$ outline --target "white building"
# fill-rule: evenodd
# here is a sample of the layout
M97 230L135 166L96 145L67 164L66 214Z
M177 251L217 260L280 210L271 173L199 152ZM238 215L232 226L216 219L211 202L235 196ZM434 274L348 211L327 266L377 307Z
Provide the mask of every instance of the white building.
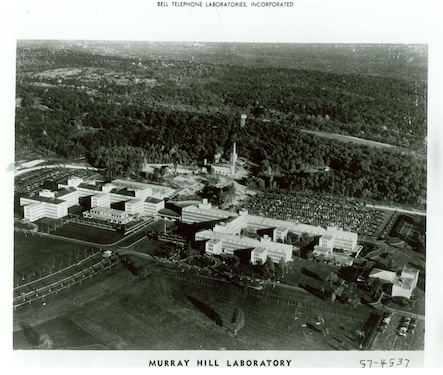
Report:
M382 283L393 283L396 277L396 273L391 271L375 268L373 268L370 273L369 276L370 279L377 279L381 280Z
M226 210L215 208L209 203L207 199L204 199L202 203L197 206L193 205L184 207L182 211L182 221L185 223L197 223L225 219L246 215L238 221L243 227L245 216L246 218L246 227L247 229L255 232L260 229L279 228L276 233L277 238L279 236L277 233L280 229L280 236L284 235L285 237L287 235L286 231L299 235L306 233L311 236L321 235L329 233L326 229L318 226L314 226L301 223L271 218L262 216L248 214L247 210L242 210L238 213ZM228 228L234 228L235 224L233 224Z
M20 197L20 206L29 206L24 209L24 215L27 220L34 221L43 217L54 218L61 218L68 214L68 208L79 204L79 198L89 198L91 207L93 208L98 207L109 209L113 203L124 203L126 209L130 215L138 216L142 215L151 216L156 216L160 210L165 208L164 198L172 195L176 191L170 187L159 185L142 183L128 180L116 179L110 183L106 183L99 181L87 180L77 177L73 177L68 179L66 184L58 184L58 190L54 191L46 189L42 190L38 196Z
M195 238L197 240L206 240L221 241L221 248L223 253L232 254L237 250L244 249L252 249L251 254L251 262L255 262L257 258L253 250L257 248L262 248L266 250L266 253L261 253L260 257L265 257L264 260L269 256L274 263L279 263L282 258L286 262L292 260L292 253L293 249L292 245L283 244L271 241L271 237L265 236L259 240L248 237L217 232L210 230L204 230L196 233ZM208 249L206 246L205 251Z
M24 206L24 218L32 222L41 218L46 217L54 219L58 219L67 216L68 210L67 202L63 200L55 198L49 198L45 196L36 196L32 197L20 197L20 205Z
M132 199L130 200L125 202L125 211L130 215L136 216L140 216L144 214L144 201L139 199Z
M326 233L320 237L318 245L314 246L313 255L318 259L331 262L340 266L348 266L352 265L354 260L358 255L363 247L357 244L358 237L357 233L344 231L339 228L331 226L327 228Z
M357 249L358 234L353 232L344 231L340 228L333 226L328 226L327 231L328 235L332 235L333 244L333 248L337 249L341 249L346 252L353 253L357 252L358 248Z
M55 197L66 202L68 208L75 206L79 204L79 196L78 192L75 188L71 187L67 188L63 188L59 189L55 192Z
M293 246L291 245L272 241L268 235L261 237L260 246L267 250L267 256L269 256L274 263L279 263L282 259L286 262L291 261L292 259Z
M247 213L245 211L236 217L230 217L224 221L214 225L213 230L216 232L227 233L237 235L241 235L241 230L247 227Z
M91 197L91 207L101 207L110 208L110 194L106 193L100 193L92 196Z
M410 300L412 293L416 287L418 282L419 274L419 270L409 267L405 266L399 275L396 272L374 268L369 275L369 278L373 279L375 278L381 280L382 283L387 284L392 284L391 293L391 297L404 297Z
M165 208L165 202L164 200L151 197L150 197L145 200L144 205L144 215L147 216L151 216L155 217L157 216L159 211Z
M263 247L256 247L258 248L254 248L251 252L251 263L254 264L260 263L264 264L265 263L267 259L268 253L267 249Z
M396 276L393 282L392 289L392 297L404 297L410 299L413 292L417 285L419 276L419 270L405 266L402 271L401 274Z
M211 166L211 170L216 174L222 175L225 176L230 176L234 174L235 172L235 167L233 164L227 163L218 163L216 164L212 164Z
M221 254L223 252L222 247L222 241L219 239L209 239L205 244L205 253L219 255L217 254Z
M36 203L31 203L24 206L24 218L29 221L32 222L37 220L40 219L45 216L45 206L43 203L39 202L34 202Z
M230 217L236 217L239 215L237 213L225 210L221 210L216 208L212 208L211 203L208 203L208 199L203 199L203 202L197 206L193 205L187 206L182 209L182 222L188 224L205 222L215 220L226 219Z
M95 207L87 211L83 212L83 217L91 219L94 219L103 221L114 224L126 224L132 221L133 217L128 214L127 212L119 210L109 208L99 207Z
M285 240L287 236L289 231L287 227L280 226L275 228L274 228L272 233L273 239L273 241L281 240L283 241Z

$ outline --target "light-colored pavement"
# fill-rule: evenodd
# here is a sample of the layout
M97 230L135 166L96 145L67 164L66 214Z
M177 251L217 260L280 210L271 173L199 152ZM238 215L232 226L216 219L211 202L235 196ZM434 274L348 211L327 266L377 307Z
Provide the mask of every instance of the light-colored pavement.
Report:
M56 164L54 165L39 165L34 167L22 169L15 170L14 173L15 176L19 176L28 172L41 169L59 168L76 169L85 169L90 170L99 171L99 169L89 166L82 165L64 164Z
M379 205L367 204L365 206L372 209L382 210L395 211L405 213L422 216L426 216L426 212L415 210L409 210L396 207L383 206Z

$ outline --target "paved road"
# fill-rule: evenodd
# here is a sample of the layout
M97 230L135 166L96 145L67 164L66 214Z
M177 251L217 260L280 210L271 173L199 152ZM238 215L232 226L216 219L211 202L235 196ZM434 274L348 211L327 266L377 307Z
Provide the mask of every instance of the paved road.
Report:
M370 204L366 204L365 206L372 209L384 210L395 211L405 213L422 216L426 216L426 212L413 210L409 210L396 207L383 206Z
M57 164L53 165L44 165L27 168L16 170L14 171L14 175L17 176L24 174L28 172L41 169L54 168L58 168L79 169L86 169L90 170L99 171L99 169L93 167L81 165L61 164Z
M417 314L412 312L406 311L399 309L392 308L388 307L385 307L384 309L391 312L405 316L406 316L417 319L418 320L425 321L425 316L420 314Z

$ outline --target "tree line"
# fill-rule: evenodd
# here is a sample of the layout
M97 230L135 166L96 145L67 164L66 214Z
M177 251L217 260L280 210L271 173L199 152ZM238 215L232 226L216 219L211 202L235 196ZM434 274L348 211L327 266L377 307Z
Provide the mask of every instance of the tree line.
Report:
M289 69L246 67L176 61L139 60L62 51L19 49L17 78L16 153L28 150L57 154L67 158L85 157L94 166L105 169L107 175L138 175L143 162L162 163L199 164L205 159L211 161L217 152L228 159L233 142L237 142L238 154L252 162L252 176L246 181L248 185L264 189L321 192L419 206L426 196L426 162L413 153L340 142L305 133L299 129L312 129L354 135L380 141L385 141L422 151L426 134L426 83L389 78ZM99 67L94 76L85 72L61 79L37 74L39 70L74 66L82 68ZM110 78L110 74L132 78L128 84L123 85ZM239 126L240 113L248 114L245 128ZM155 80L156 84L137 83L136 77Z

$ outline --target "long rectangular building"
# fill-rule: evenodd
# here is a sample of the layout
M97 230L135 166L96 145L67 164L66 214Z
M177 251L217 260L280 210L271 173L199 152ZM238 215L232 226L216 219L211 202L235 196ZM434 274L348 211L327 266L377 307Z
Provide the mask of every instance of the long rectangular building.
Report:
M91 219L95 219L115 224L126 224L132 221L132 217L127 212L119 210L109 208L101 207L94 207L87 211L83 212L83 217Z
M228 254L234 254L235 250L246 249L251 249L251 261L254 265L258 259L255 254L258 250L254 252L254 249L265 249L260 251L261 254L259 258L265 259L269 256L273 262L278 263L283 259L286 262L292 260L292 253L293 249L292 245L285 244L274 242L267 236L263 237L260 241L249 237L217 232L210 230L204 230L196 233L195 238L197 240L211 240L206 243L205 251L214 253L214 245L220 241L221 241L221 251Z
M24 206L24 218L30 221L34 221L39 219L45 217L56 219L62 218L68 214L68 209L67 202L63 200L55 198L51 198L43 196L35 196L31 197L20 197L20 205Z
M230 217L236 217L239 215L237 213L225 210L221 210L216 208L212 208L211 203L208 203L207 199L204 199L202 203L197 206L193 205L187 206L182 209L182 222L187 224L198 223L216 220L226 219Z

